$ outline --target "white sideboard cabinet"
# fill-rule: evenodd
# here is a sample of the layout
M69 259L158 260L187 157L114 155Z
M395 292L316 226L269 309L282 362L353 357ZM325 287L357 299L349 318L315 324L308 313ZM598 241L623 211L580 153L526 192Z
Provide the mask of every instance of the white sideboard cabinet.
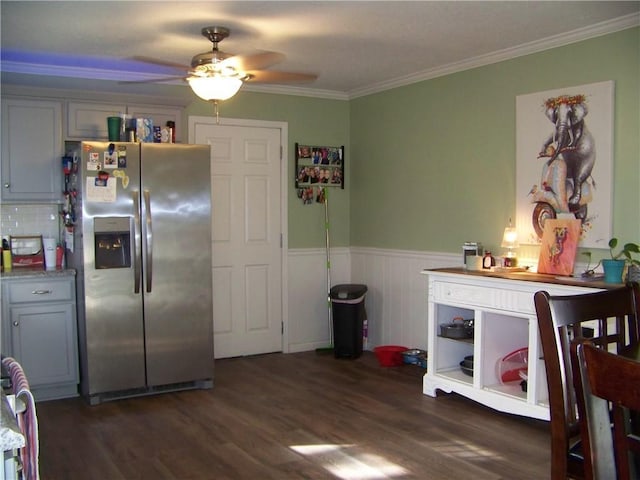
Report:
M604 285L559 280L549 275L540 275L526 272L515 273L472 272L459 268L423 270L428 277L428 355L427 373L423 376L423 394L435 397L438 390L457 393L500 411L549 421L549 410L545 368L533 299L535 291L546 290L552 295L567 295L592 292ZM508 354L524 347L528 347L526 386L517 381L504 383L500 381L498 362ZM474 321L473 339L454 339L441 336L441 324L450 324L455 316ZM472 376L462 372L460 364L466 356L474 355Z

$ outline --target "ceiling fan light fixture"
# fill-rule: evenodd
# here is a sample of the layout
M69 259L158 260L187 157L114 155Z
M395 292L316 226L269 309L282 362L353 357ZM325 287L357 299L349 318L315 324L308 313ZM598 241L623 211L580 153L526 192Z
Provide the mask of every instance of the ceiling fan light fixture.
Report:
M194 93L201 98L208 101L219 101L226 100L234 96L239 90L243 83L242 79L236 76L232 77L216 75L214 76L193 76L186 78Z

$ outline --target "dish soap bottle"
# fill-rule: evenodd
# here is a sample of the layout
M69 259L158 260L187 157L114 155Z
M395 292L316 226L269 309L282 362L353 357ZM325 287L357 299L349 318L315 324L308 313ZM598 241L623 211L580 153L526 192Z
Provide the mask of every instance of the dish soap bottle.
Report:
M8 272L12 271L12 255L10 246L7 239L2 239L2 265L4 272Z

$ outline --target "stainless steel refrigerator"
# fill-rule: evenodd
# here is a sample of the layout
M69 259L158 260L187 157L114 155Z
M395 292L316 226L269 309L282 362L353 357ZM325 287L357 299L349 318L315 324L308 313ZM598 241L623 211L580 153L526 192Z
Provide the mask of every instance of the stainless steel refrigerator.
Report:
M67 251L69 267L77 268L78 310L81 375L80 391L93 405L109 399L174 390L212 387L214 362L212 308L210 147L205 145L99 142L80 143L81 155L74 176L77 180L76 217L72 252Z

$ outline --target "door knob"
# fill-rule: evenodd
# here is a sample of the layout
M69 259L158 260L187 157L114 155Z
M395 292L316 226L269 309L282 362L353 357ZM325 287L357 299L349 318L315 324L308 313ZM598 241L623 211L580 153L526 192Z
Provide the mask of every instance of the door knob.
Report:
M10 183L6 182L8 183L4 183L4 187L7 188L11 187L10 186Z
M14 321L13 324L13 326L17 327L19 326L19 322L18 321Z

